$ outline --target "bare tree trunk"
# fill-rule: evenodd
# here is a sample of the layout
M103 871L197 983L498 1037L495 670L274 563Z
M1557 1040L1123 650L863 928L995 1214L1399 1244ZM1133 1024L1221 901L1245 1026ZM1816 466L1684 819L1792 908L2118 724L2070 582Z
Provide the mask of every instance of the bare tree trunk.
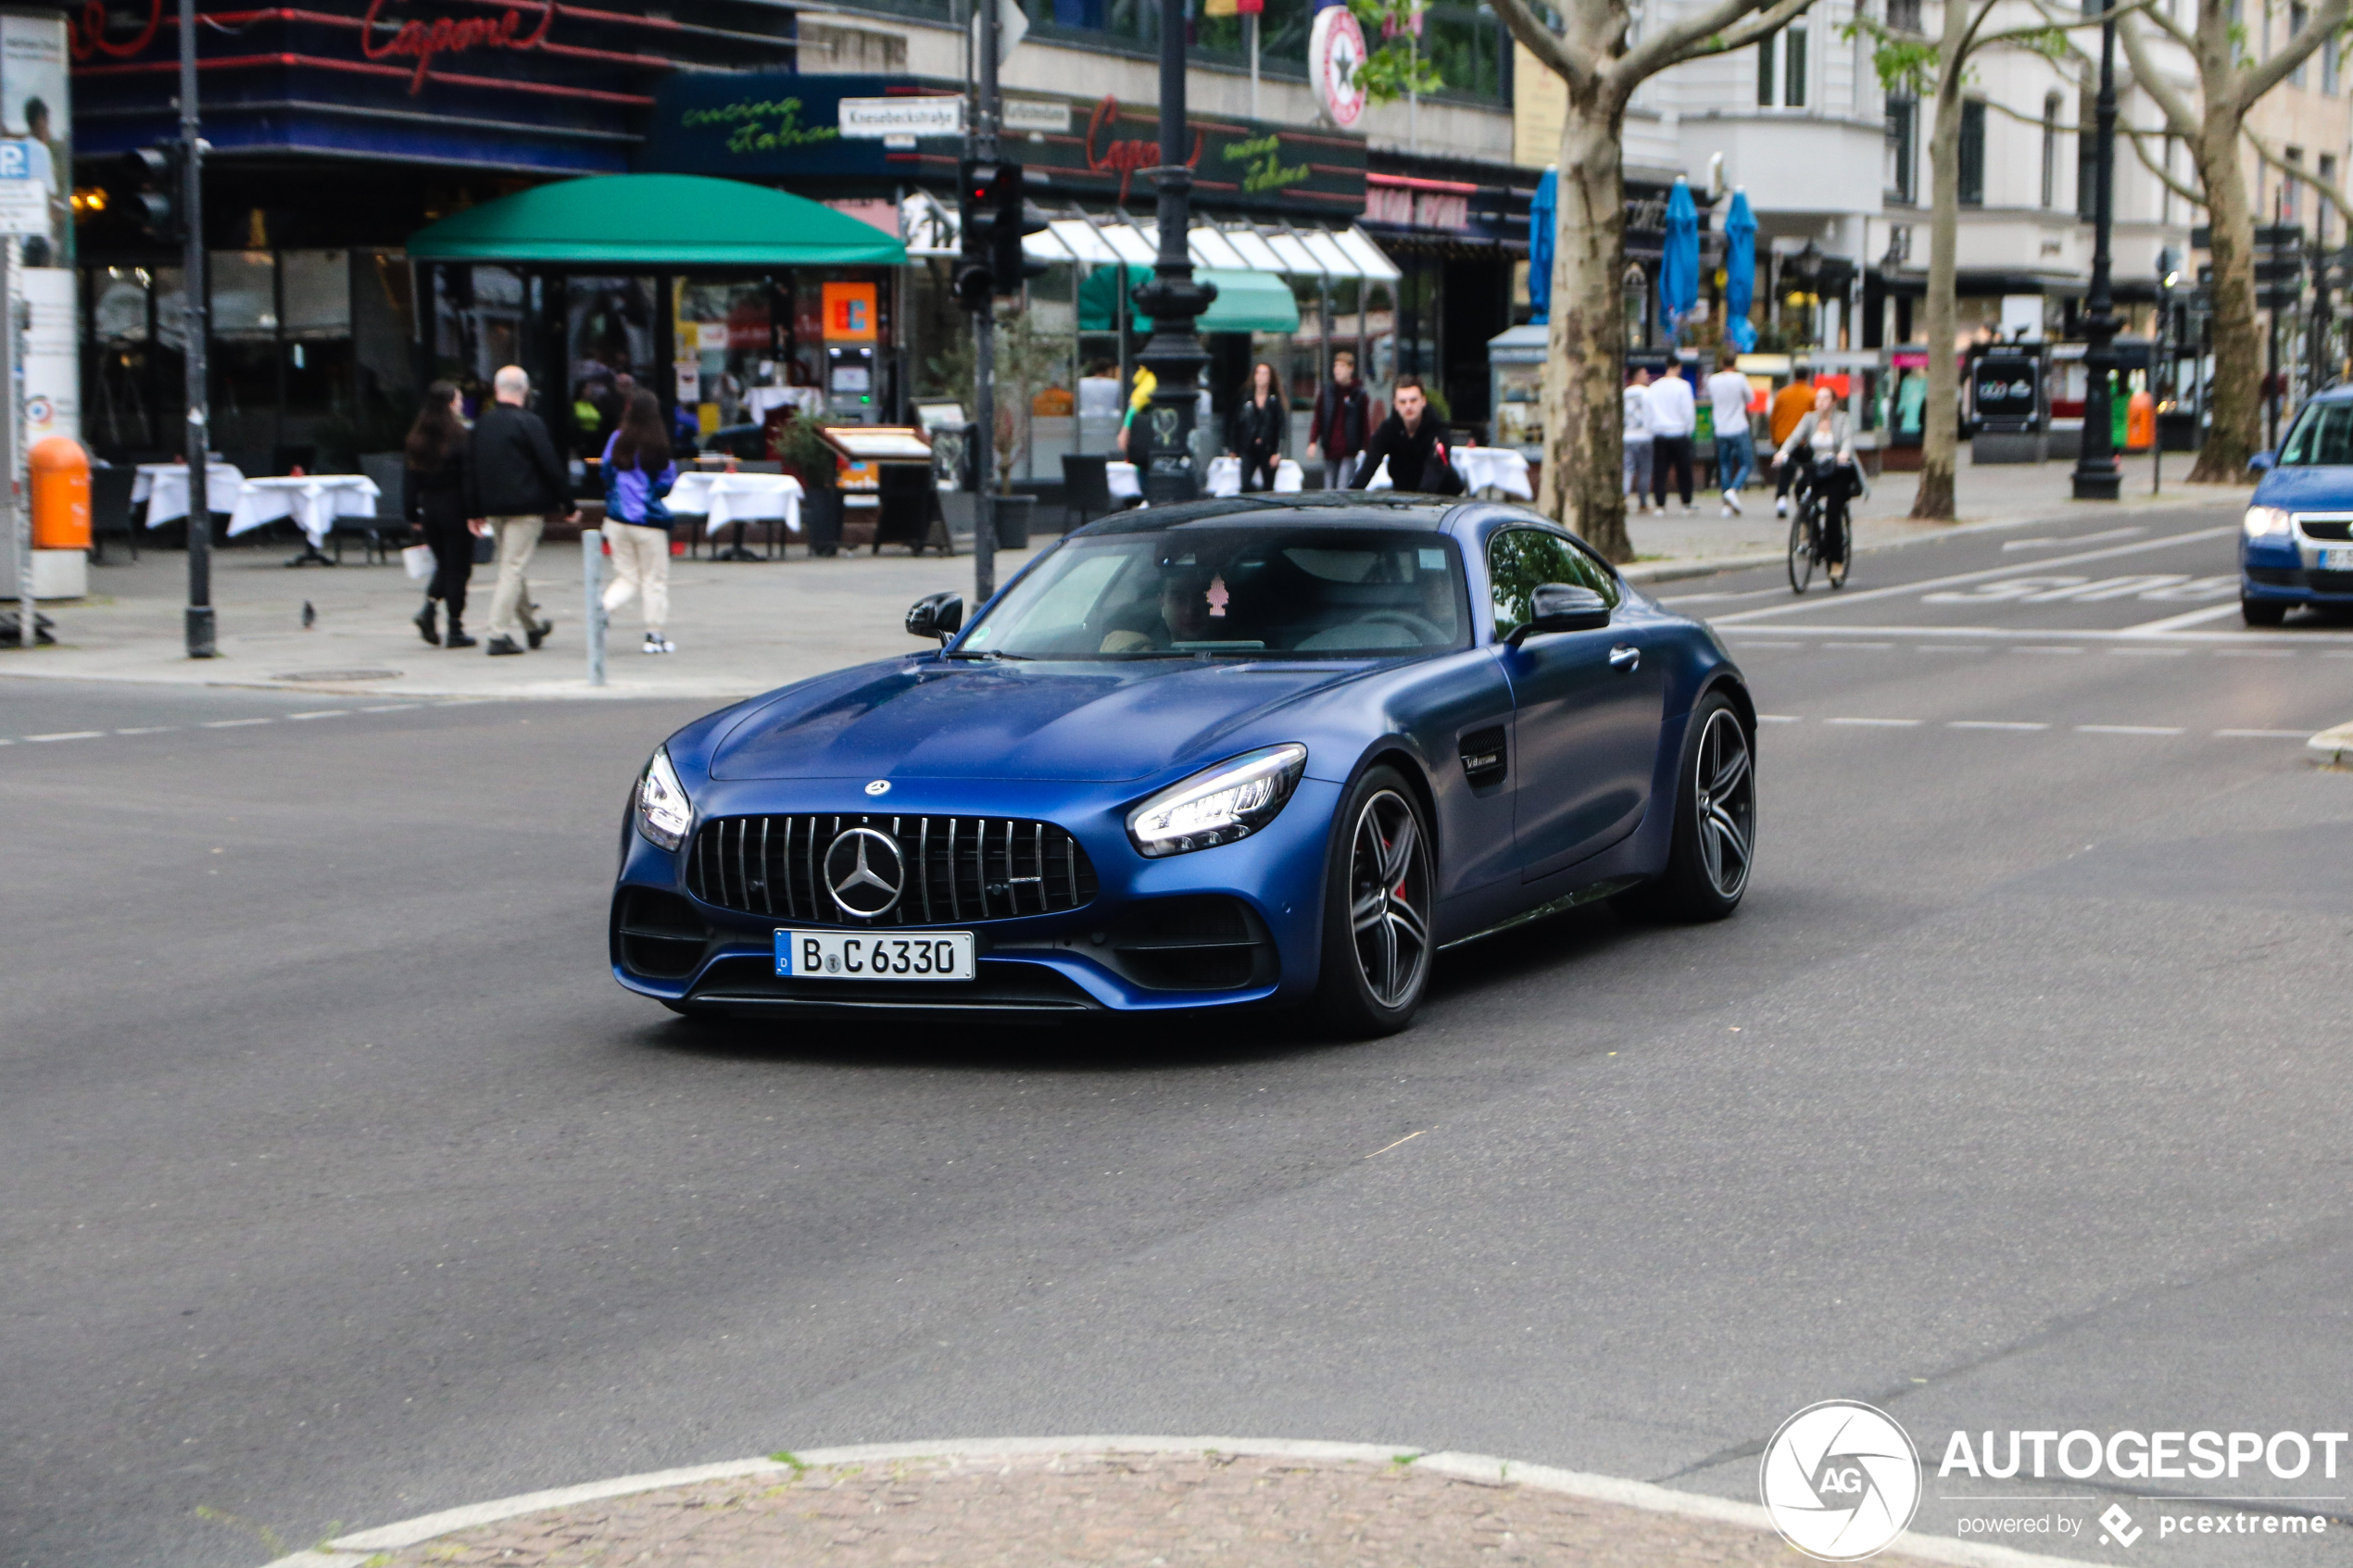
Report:
M1949 63L1940 82L1931 138L1932 196L1931 252L1927 290L1928 389L1922 417L1922 469L1911 518L1949 522L1956 518L1955 477L1957 460L1958 374L1955 353L1959 145L1963 102L1959 57L1971 7L1958 0L1945 0L1942 56Z
M1547 353L1557 373L1545 376L1541 406L1545 448L1539 508L1578 533L1614 563L1632 559L1622 487L1622 370L1627 345L1622 279L1625 271L1625 204L1620 146L1624 107L1622 96L1605 85L1582 92L1571 85L1559 150L1558 216Z
M2261 385L2266 356L2255 315L2253 220L2237 148L2243 114L2208 109L2195 149L2210 225L2213 373L2209 384L2210 425L2190 478L2193 483L2238 483L2246 480L2247 460L2261 445Z

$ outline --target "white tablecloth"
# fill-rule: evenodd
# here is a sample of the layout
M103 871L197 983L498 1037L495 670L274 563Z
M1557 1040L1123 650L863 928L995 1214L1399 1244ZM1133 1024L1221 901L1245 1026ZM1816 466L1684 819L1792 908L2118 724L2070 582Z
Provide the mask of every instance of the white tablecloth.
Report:
M154 527L186 517L188 507L187 470L184 464L173 463L138 464L132 490L132 503L147 502L147 526ZM239 496L245 480L240 470L226 462L212 462L208 467L208 508L212 510L230 510Z
M1467 447L1449 447L1449 461L1462 478L1468 492L1476 495L1491 488L1516 498L1533 500L1527 461L1516 449L1491 446ZM1385 458L1365 487L1371 491L1390 490L1393 487Z
M1212 459L1205 476L1208 495L1218 498L1240 495L1241 467L1239 457L1225 455ZM1299 463L1288 458L1278 459L1273 493L1289 494L1301 492L1303 488L1303 472Z
M338 517L374 517L380 491L376 483L362 474L256 478L243 483L227 531L232 537L280 519L292 518L316 547L322 545Z
M1139 472L1133 462L1113 461L1105 464L1109 493L1114 500L1135 500L1142 498Z
M714 535L730 523L782 520L788 533L800 533L799 504L805 491L799 478L781 474L695 470L680 474L664 504L673 515L705 515L708 533Z

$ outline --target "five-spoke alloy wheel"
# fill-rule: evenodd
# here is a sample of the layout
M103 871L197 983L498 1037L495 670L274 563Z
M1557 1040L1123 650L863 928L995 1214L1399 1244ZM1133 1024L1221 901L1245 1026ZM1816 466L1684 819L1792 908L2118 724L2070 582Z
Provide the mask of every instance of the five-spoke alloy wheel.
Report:
M1345 1035L1366 1036L1391 1033L1409 1022L1427 986L1434 951L1432 934L1435 878L1428 830L1419 802L1403 778L1388 766L1369 769L1352 789L1342 817L1346 836L1336 843L1327 876L1323 972L1317 1005L1325 1022Z
M1693 710L1686 734L1669 857L1665 873L1613 900L1629 914L1681 921L1723 919L1738 907L1751 876L1756 824L1756 798L1753 730L1727 696L1718 690L1705 696Z

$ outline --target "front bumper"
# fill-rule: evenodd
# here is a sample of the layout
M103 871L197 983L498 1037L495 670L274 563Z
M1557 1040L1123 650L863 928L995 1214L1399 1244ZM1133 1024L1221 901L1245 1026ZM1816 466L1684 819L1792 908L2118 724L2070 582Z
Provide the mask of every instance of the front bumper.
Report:
M2353 604L2353 571L2319 569L2319 546L2297 536L2255 540L2242 539L2240 552L2242 598L2292 604ZM2334 547L2343 548L2343 542L2331 541Z
M906 1011L1048 1017L1290 1004L1313 993L1320 947L1322 875L1340 786L1307 777L1273 822L1251 838L1188 854L1146 860L1129 845L1123 822L1136 797L1133 785L896 779L885 810L862 792L864 780L698 781L697 828L709 819L813 812L868 818L945 815L1053 822L1077 838L1096 872L1097 893L1081 907L1047 914L889 929L971 930L975 935L976 978L969 983L786 979L774 974L774 932L788 927L858 929L854 922L823 922L742 912L694 897L686 875L686 850L663 851L627 826L609 924L612 972L625 988L690 1010L749 1016Z

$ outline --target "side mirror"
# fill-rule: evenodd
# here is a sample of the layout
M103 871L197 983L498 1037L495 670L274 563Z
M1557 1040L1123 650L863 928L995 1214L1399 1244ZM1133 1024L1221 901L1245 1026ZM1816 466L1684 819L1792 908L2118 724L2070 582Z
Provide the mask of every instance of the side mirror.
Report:
M2255 453L2248 458L2247 467L2250 470L2259 472L2267 471L2276 467L2278 458L2276 451L2267 451Z
M943 647L963 626L963 602L960 593L943 592L927 596L916 601L906 614L905 628L910 634L921 637L937 637Z
M1604 629L1610 623L1611 608L1597 591L1579 585L1547 583L1537 586L1531 596L1531 620L1511 632L1507 641L1516 647L1529 635Z

